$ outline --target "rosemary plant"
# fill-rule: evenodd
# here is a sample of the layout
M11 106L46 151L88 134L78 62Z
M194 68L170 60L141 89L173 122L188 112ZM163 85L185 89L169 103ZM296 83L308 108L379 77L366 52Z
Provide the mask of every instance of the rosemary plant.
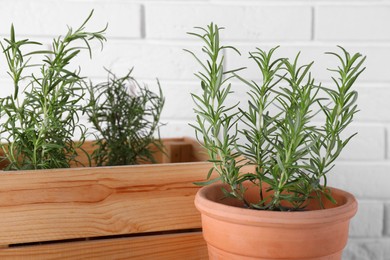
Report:
M250 53L250 57L258 67L262 77L260 82L246 80L232 71L223 71L223 50L229 48L237 50L230 46L220 46L219 37L220 27L211 23L206 29L199 27L200 33L189 33L206 43L202 50L209 57L204 63L194 53L190 52L201 65L203 70L195 74L201 81L202 95L191 94L196 106L195 112L197 125L193 125L198 139L208 151L213 166L208 173L208 181L200 184L206 185L219 180L229 185L230 189L224 191L226 196L233 197L242 201L249 208L264 210L294 211L304 209L311 199L318 199L322 205L322 195L335 203L327 186L326 175L332 168L339 154L355 134L343 139L340 135L352 121L357 109L356 101L358 94L352 87L355 81L364 70L363 65L365 58L358 54L351 55L340 46L341 53L327 53L339 59L340 65L335 69L331 69L337 76L332 77L335 87L326 87L316 83L310 72L313 63L299 66L299 53L293 61L286 58L274 58L273 56L278 47L272 49L267 52L260 49ZM233 76L249 86L246 110L242 105L228 106L225 100L233 93L229 81ZM245 200L244 181L250 181L259 187L260 199L255 203ZM325 115L325 124L319 126L313 123L313 117L318 113ZM255 169L252 173L243 171L245 165L253 165ZM214 170L219 174L218 178L209 180ZM263 191L263 186L267 188L267 196Z
M14 84L14 93L0 99L0 109L2 117L6 115L6 121L0 125L1 142L0 146L3 151L8 164L7 170L58 168L69 167L71 161L75 160L78 149L84 141L86 132L85 127L79 123L79 114L82 110L80 102L84 96L83 87L83 79L80 75L80 71L72 71L68 69L70 63L83 49L87 49L91 55L89 41L96 40L101 43L105 40L104 33L105 29L97 32L89 32L84 29L93 14L93 10L82 25L75 30L69 27L66 35L54 39L52 43L52 50L40 50L28 53L23 52L25 45L41 45L41 43L31 41L27 39L23 40L16 40L14 26L11 27L10 38L0 43L7 62L10 76ZM38 67L40 72L26 75L25 70L30 67ZM37 64L29 64L32 56L42 57L42 62ZM77 142L73 140L75 132L79 134L80 138Z
M213 170L217 171L220 177L201 184L210 184L220 179L225 183L232 187L232 196L244 200L241 183L245 177L240 175L239 154L234 148L237 141L237 130L238 112L232 112L236 106L229 107L225 105L226 99L231 92L231 84L227 82L232 76L233 71L224 71L223 66L224 58L222 53L224 49L231 49L239 54L239 51L231 46L221 46L219 40L219 32L221 28L214 24L210 24L207 29L196 27L205 34L188 33L200 38L206 45L201 49L208 57L207 64L203 63L193 52L186 50L197 60L205 71L194 74L200 79L203 92L202 96L191 94L196 106L195 111L197 115L196 120L198 126L192 125L196 129L197 138L207 151L211 161L215 165L210 170L207 176L209 180ZM199 133L204 137L200 141ZM233 130L234 134L228 134ZM225 78L224 75L231 75Z
M159 136L160 117L164 103L164 97L158 80L159 93L157 94L149 90L146 86L141 86L131 75L132 69L128 74L122 77L117 77L112 72L108 72L108 77L107 81L94 86L91 83L89 88L90 98L86 111L90 121L97 132L96 136L98 148L94 150L92 157L98 166L107 165L130 165L137 164L141 162L155 162L150 144L153 144L161 149L161 145L159 138L155 138L156 132Z

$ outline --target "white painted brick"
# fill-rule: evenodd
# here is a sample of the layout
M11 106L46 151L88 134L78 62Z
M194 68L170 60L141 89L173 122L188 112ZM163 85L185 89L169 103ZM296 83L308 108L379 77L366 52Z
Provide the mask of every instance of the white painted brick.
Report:
M21 35L55 36L66 33L67 28L67 24L75 29L78 28L87 17L92 9L94 9L94 15L87 26L87 30L102 30L108 22L109 26L107 33L107 37L133 38L137 38L141 37L141 5L134 3L122 1L74 1L52 0L42 0L30 1L16 0L12 1L0 0L0 34L8 34L11 23L14 24L16 32Z
M386 45L376 45L369 46L359 45L346 44L342 45L352 54L358 52L367 57L365 63L366 70L363 73L358 80L360 82L373 82L390 81L390 75L388 72L388 64L387 60L390 59L390 46ZM336 65L338 65L335 58L324 60L324 61L327 68L335 68ZM328 47L328 51L333 51L338 50L334 47Z
M386 257L385 253L386 249L389 245L389 243L385 241L378 239L349 239L348 243L346 247L343 252L342 260L386 260L390 259Z
M290 4L294 1L288 0L242 0L241 3L246 2L250 2L255 3L253 2L270 3ZM308 3L313 4L317 3L324 4L330 2L340 2L340 0L296 0L293 2L300 3ZM343 0L343 2L374 2L378 3L384 2L389 0ZM233 2L237 2L237 0L209 0L210 2L219 3ZM176 0L172 0L170 1L174 1Z
M160 42L132 41L107 41L102 52L100 46L96 46L92 60L90 60L87 53L82 53L74 65L81 66L83 75L91 77L105 77L106 73L103 67L107 68L118 74L124 74L134 67L133 76L144 79L155 79L155 78L172 80L195 79L194 73L198 71L199 67L196 61L189 54L184 52L183 48L195 49L194 44L180 43L176 44Z
M387 142L386 151L386 155L387 159L390 159L390 139L389 141L390 133L390 125L386 125L386 144Z
M343 132L342 137L346 138L350 136L355 133L359 133L351 139L340 155L339 160L381 160L385 159L385 151L386 147L385 134L385 129L383 126L361 125L352 125Z
M383 251L383 259L386 260L390 260L390 241L389 237L387 237L383 239L380 242L381 246L382 245L384 253Z
M162 138L179 137L184 137L184 136L188 137L195 138L195 130L188 124L192 122L182 121L178 121L170 120L165 126L161 127L160 131L161 135Z
M354 40L360 40L367 41L374 40L379 41L386 40L390 40L390 33L388 29L388 24L390 24L390 6L386 4L378 5L370 5L320 5L316 8L315 17L315 39L322 40L345 40L349 41Z
M344 252L342 260L390 260L390 240L388 237L384 237L380 239L361 239L351 238L348 240L348 244Z
M319 46L297 45L282 44L274 53L273 58L275 60L279 58L289 58L292 62L300 51L301 51L299 62L302 65L315 61L315 63L312 68L313 75L315 79L329 79L329 74L326 70L323 60L326 58L324 54L325 49ZM263 43L257 44L253 43L253 44L238 45L234 46L241 52L241 56L240 56L233 52L227 52L226 57L226 64L227 70L243 67L247 68L237 73L247 79L256 80L261 79L262 76L258 66L253 59L249 59L249 52L257 52L256 48L260 48L260 49L268 52L272 48L280 44L268 44L270 43L262 44Z
M13 84L12 80L2 79L0 79L0 98L4 98L6 96L13 94L14 90Z
M350 192L360 199L386 199L390 198L390 191L388 183L390 182L390 163L380 161L376 162L336 162L336 166L327 175L329 186L337 187Z
M388 236L390 236L390 202L386 202L384 208L384 234ZM390 253L390 249L389 248L389 253ZM390 257L390 255L389 254L389 259Z
M284 41L293 40L311 40L311 31L312 7L303 5L239 5L217 4L194 4L186 3L182 4L176 3L174 4L166 3L145 4L146 37L156 39L194 39L185 33L189 31L194 31L193 27L198 26L203 27L213 22L226 29L221 37L230 39L245 40L280 40Z
M336 44L316 45L304 43L300 44L293 44L288 43L280 45L282 46L274 52L274 58L282 57L289 58L290 60L294 59L298 52L301 52L299 60L301 65L307 64L314 61L312 69L312 75L316 80L330 82L332 76L336 75L328 71L327 68L333 69L340 65L338 59L331 55L323 54L326 52L334 52L341 53L339 48L336 47ZM388 65L387 61L390 60L390 46L379 45L368 46L352 44L343 44L343 47L352 54L358 52L367 57L365 64L366 69L359 78L357 82L381 82L390 80L390 73L388 73ZM254 44L233 44L241 51L242 57L233 52L227 52L226 57L226 63L227 69L232 69L242 67L248 67L239 74L249 79L260 79L261 75L257 66L253 60L248 58L248 52L255 52L257 47L267 51L271 48L280 44L261 44ZM223 44L228 45L229 42L224 41Z
M184 120L189 121L195 119L194 108L194 103L191 97L190 93L194 93L199 94L201 90L200 84L194 82L182 81L184 82L166 81L162 80L160 83L165 99L165 103L164 108L162 114L162 121L177 120ZM156 82L150 81L144 82L148 85L149 89L155 92L158 91Z
M368 238L381 237L383 230L384 206L382 202L376 201L372 201L358 200L358 211L354 218L351 220L350 227L350 237L363 237Z
M378 122L390 122L390 104L389 100L390 94L390 84L387 86L380 86L378 87L374 85L370 86L370 84L363 84L361 88L359 83L357 84L358 98L359 111L360 110L356 116L356 121L363 122L377 121Z
M385 84L363 83L357 82L353 88L358 92L358 98L357 102L358 108L358 112L354 117L353 121L357 123L379 123L386 122L390 121L390 103L387 98L390 97L390 84ZM321 114L318 114L315 119L323 121L325 117ZM333 84L329 84L328 82L322 82L326 86L334 87ZM325 95L321 95L321 97L326 97ZM384 141L381 136L381 141L385 142ZM379 129L376 126L375 129Z

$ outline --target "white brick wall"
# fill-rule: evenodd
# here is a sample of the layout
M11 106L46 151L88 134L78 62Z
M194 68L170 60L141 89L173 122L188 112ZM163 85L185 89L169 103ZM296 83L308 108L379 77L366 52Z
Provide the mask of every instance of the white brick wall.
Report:
M79 59L84 74L93 77L100 77L105 75L104 66L113 70L119 74L125 73L134 66L134 76L143 79L153 79L157 77L160 79L174 80L176 81L193 79L193 72L197 70L198 66L193 61L190 56L184 53L183 48L190 48L194 49L196 45L183 42L170 42L160 41L138 40L129 41L125 40L109 39L101 53L100 46L96 46L94 56L92 60L88 59L88 54L84 52L83 59Z
M301 58L303 62L315 61L313 72L316 78L327 84L331 82L326 68L335 66L335 59L322 53L336 50L336 45L341 45L351 51L367 54L366 69L356 86L359 92L359 104L361 109L350 131L359 133L346 149L329 179L330 184L352 192L360 200L359 212L351 224L351 237L343 259L350 260L390 260L390 62L390 0L195 0L189 1L164 0L0 0L0 37L8 36L11 23L15 24L17 35L49 43L52 37L66 32L66 24L77 27L93 7L95 12L89 28L98 29L109 23L107 34L108 40L102 52L96 45L92 62L86 54L79 57L76 66L81 65L83 73L96 81L106 78L103 65L122 75L134 66L134 75L155 89L155 77L160 78L166 98L163 120L167 125L162 130L162 137L193 136L195 132L187 125L194 117L189 92L199 91L198 83L193 74L199 67L190 56L183 52L183 48L196 49L200 44L185 33L195 26L203 26L213 21L226 28L222 37L226 44L232 44L242 51L242 57L227 51L226 64L228 68L251 66L240 75L256 80L260 77L256 69L246 58L255 47L268 48L281 45L278 54L293 57L298 51L302 51ZM5 95L13 89L5 72L4 59L0 56L0 95ZM234 99L241 99L241 92ZM240 87L240 83L233 86Z
M390 33L387 29L388 25L390 22L390 6L385 4L373 4L372 1L362 1L362 4L354 5L349 4L335 5L327 5L327 4L316 6L315 9L316 16L315 17L315 40L332 41L338 41L342 40L349 41L386 41L390 40Z
M377 238L382 236L383 230L383 222L384 206L382 202L376 201L371 201L359 200L359 209L356 215L351 222L350 232L350 236L354 238L356 237L359 238L363 237L368 238Z
M75 27L80 25L93 8L95 11L95 19L91 20L90 29L102 29L108 21L111 27L107 32L107 36L119 38L140 38L142 29L141 27L142 19L141 4L122 1L72 1L50 0L29 1L19 0L14 1L0 0L1 7L0 12L1 21L0 28L0 34L5 34L9 32L9 25L13 22L19 35L57 36L59 32L64 31L67 24Z
M213 21L218 24L222 25L228 29L227 33L222 36L226 39L239 40L280 40L284 41L303 40L310 40L312 36L311 26L312 8L306 5L254 5L236 1L231 3L222 3L212 4L208 2L202 2L194 4L190 3L154 3L146 4L145 13L145 19L146 37L153 39L187 39L186 32L190 31L196 25L204 25ZM296 17L300 17L300 19L293 19ZM268 25L273 23L273 27Z

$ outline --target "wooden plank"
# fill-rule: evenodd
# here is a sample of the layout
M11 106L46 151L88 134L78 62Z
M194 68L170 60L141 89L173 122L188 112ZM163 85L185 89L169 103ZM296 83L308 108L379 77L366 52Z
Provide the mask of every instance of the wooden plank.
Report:
M150 148L154 153L154 157L157 163L167 163L190 162L194 162L207 161L208 159L207 155L204 152L202 147L194 139L181 137L182 138L163 138L162 141L164 148L166 152L165 154L155 146L151 144ZM71 162L71 167L87 167L91 164L92 166L96 166L94 159L90 162L87 154L91 155L96 148L93 141L88 140L83 143L82 148L83 150L79 149L78 151L77 162ZM5 161L0 161L0 169L5 168L8 163ZM3 151L0 149L0 157L4 155Z
M114 235L161 231L200 228L200 216L192 203L198 188L192 182L204 180L211 165L207 163L181 163L177 164L81 168L32 171L7 172L0 175L0 237L0 244L8 244Z
M208 259L207 252L207 248L200 232L191 233L164 235L151 236L128 238L124 238L90 241L52 244L20 247L4 249L0 249L0 258L8 260L15 259L26 259L26 256L29 260L40 259L114 259L151 260L159 259L160 260L172 260L176 259L195 260L199 260Z
M204 149L199 144L195 139L186 137L180 138L167 138L163 139L166 154L162 154L161 152L157 151L155 157L158 162L167 163L190 162L195 162L206 161L208 160L208 156Z
M182 137L183 141L191 145L192 147L192 151L190 160L191 162L200 161L205 161L209 160L209 156L206 151L195 139L187 137Z
M192 145L188 143L183 141L178 141L180 142L170 142L166 147L166 154L163 158L163 162L166 163L172 163L187 162L191 162L192 156Z
M191 138L164 138L162 140L164 147L165 154L163 153L153 145L149 148L154 152L154 157L157 163L169 163L190 162L207 161L208 159L202 148L197 142L197 141ZM77 159L79 163L72 162L72 167L88 166L89 164L88 156L84 153L92 154L95 148L93 141L86 141L82 147L86 152L80 151L79 150ZM93 160L91 160L92 166L96 166Z

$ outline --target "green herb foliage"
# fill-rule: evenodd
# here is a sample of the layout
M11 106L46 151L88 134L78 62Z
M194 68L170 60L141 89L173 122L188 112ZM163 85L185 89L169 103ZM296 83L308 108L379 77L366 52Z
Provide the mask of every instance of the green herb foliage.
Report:
M162 148L158 138L154 138L154 134L159 133L160 122L159 124L160 117L164 103L164 99L159 82L157 81L159 88L159 94L152 92L145 86L141 86L131 75L132 69L128 74L123 77L117 77L113 73L109 72L107 81L94 86L91 84L89 88L90 96L90 100L86 111L90 120L97 132L97 147L92 156L98 166L107 165L130 165L137 164L141 162L154 162L153 153L150 145L155 144L158 148Z
M14 82L14 94L0 99L0 109L2 118L6 117L5 122L1 124L0 130L1 138L1 147L8 162L7 170L59 168L69 167L71 161L75 160L78 148L84 142L86 130L79 122L78 112L82 111L80 103L84 96L82 84L83 80L78 71L72 71L68 69L70 63L83 49L87 49L91 56L90 41L95 40L101 43L105 40L104 31L92 32L85 31L85 26L92 16L93 10L88 17L78 29L74 30L70 28L65 36L54 39L52 43L52 50L40 50L24 54L23 50L26 45L43 45L40 43L27 40L16 40L14 28L12 25L10 38L0 43L8 65L8 73ZM25 70L30 67L38 67L40 72L29 75L25 75ZM30 59L33 56L38 58L42 56L42 62L37 64L30 64ZM72 139L75 133L79 133L81 137L77 142Z
M318 199L322 205L322 194L335 203L327 187L326 175L332 168L340 153L354 135L342 139L341 134L352 121L357 109L356 101L358 94L352 87L357 78L364 70L363 65L365 58L358 54L351 55L340 46L341 53L327 53L337 58L341 65L331 71L337 75L332 77L335 87L326 87L316 83L310 72L313 62L305 65L299 65L299 53L293 61L286 58L273 58L278 46L266 52L258 48L250 54L250 59L254 61L262 75L262 80L258 82L246 80L232 71L223 71L223 50L229 48L237 50L230 46L220 46L219 37L220 27L211 23L206 29L198 28L201 33L190 33L204 42L203 52L207 54L208 59L203 63L194 53L189 51L201 65L202 71L195 74L200 80L203 91L201 95L192 94L196 107L195 111L197 124L193 125L199 140L208 151L213 165L208 174L208 181L199 184L209 184L217 180L221 180L230 186L230 191L225 190L225 195L239 199L249 208L265 210L299 210L305 208L311 199ZM234 76L249 87L247 109L237 105L229 106L226 101L232 92L229 81ZM250 181L259 186L260 198L257 203L249 203L245 198L244 181ZM314 124L312 118L320 112L325 116L325 124L321 126ZM256 169L252 172L242 171L244 165L253 165ZM218 172L219 178L210 180L211 174L214 170ZM262 194L262 186L268 187L269 195Z

